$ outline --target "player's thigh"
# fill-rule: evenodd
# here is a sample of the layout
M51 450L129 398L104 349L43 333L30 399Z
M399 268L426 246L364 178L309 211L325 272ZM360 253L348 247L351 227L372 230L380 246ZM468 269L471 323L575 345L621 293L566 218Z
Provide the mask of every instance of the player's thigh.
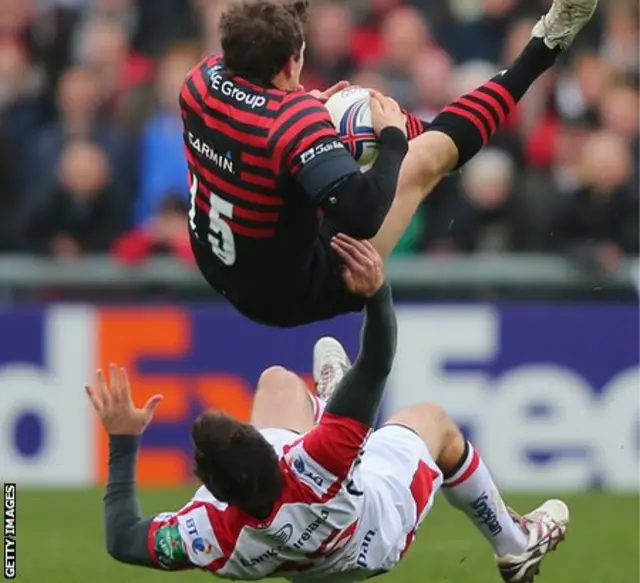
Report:
M395 543L402 552L409 536L414 533L431 508L435 494L442 484L442 474L423 439L411 429L400 425L385 425L373 433L366 445L361 464L362 477L366 484L375 490L375 496L381 504L380 513L381 528L386 529L390 538L395 538L392 529L396 529Z
M309 268L307 283L303 297L299 298L302 324L329 319L348 313L359 312L364 308L364 299L354 295L348 291L342 277L342 263L331 247L330 243L331 239L337 232L330 221L324 220L314 242L312 258Z
M463 448L464 439L459 429L441 406L433 403L425 403L407 407L393 414L384 425L406 427L416 434L422 441L427 449L436 461L442 461L441 457L447 458L449 451Z
M389 256L408 227L422 202L441 180L455 163L457 159L457 151L452 141L446 136L437 132L427 132L411 141L409 145L409 151L402 164L398 180L395 197L391 207L378 233L371 241L384 259Z
M303 380L295 374L279 366L274 366L265 370L260 377L254 398L250 421L253 426L260 430L267 429L282 429L289 430L299 433L305 433L313 427L313 407L308 390Z

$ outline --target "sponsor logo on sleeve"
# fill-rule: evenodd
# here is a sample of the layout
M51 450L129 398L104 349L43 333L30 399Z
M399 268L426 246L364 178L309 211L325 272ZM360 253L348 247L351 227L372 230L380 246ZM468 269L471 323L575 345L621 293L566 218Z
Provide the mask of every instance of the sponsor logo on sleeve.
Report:
M303 166L315 159L323 155L337 150L344 149L343 144L337 139L330 142L319 144L304 151L300 156L300 161Z
M199 507L183 515L178 516L178 522L181 535L185 543L186 551L192 563L198 566L204 567L208 565L213 561L223 556L221 552L214 532L206 511L204 507Z
M320 465L312 458L308 455L301 444L296 446L286 455L285 460L288 466L297 477L299 481L310 487L317 496L322 497L328 492L330 487L338 480L337 476L328 471Z
M177 523L167 523L159 527L154 538L154 548L158 562L167 569L175 569L188 566L190 562Z

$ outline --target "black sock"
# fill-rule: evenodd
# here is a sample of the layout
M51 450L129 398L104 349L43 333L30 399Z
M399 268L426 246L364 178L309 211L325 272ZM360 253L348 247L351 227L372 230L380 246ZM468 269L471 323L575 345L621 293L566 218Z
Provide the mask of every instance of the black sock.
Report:
M443 478L445 481L456 475L460 470L466 462L469 456L470 448L469 442L465 439L465 444L462 456L455 466L449 470L443 471Z
M560 53L560 49L549 49L542 39L534 38L527 45L521 54L510 67L480 87L450 104L430 124L429 131L439 131L449 136L457 146L459 153L456 169L462 166L478 153L498 130L532 84L547 70L552 66Z

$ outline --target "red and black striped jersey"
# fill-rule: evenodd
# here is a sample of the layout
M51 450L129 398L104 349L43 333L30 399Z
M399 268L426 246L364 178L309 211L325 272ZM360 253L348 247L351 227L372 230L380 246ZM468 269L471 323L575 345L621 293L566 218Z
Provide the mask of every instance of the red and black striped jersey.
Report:
M304 264L310 254L318 227L318 206L321 194L359 168L343 146L327 111L317 99L302 91L288 92L251 82L227 71L220 55L203 59L188 75L181 91L180 100L191 193L190 226L193 236L210 248L213 267L224 272L225 281L235 282L254 281L257 273L283 272Z

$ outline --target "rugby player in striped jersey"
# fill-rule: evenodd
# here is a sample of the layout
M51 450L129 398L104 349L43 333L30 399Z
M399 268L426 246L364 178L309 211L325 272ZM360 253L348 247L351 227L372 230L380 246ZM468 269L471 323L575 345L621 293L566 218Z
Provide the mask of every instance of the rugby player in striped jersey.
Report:
M531 40L514 63L483 85L449 105L428 125L401 110L393 100L374 93L371 103L373 127L379 138L379 155L371 170L364 175L345 149L322 102L345 85L340 83L324 94L306 92L299 86L305 48L304 30L309 0L243 0L236 2L222 15L220 26L222 54L205 57L188 75L180 96L191 193L190 227L193 249L199 267L208 282L246 316L261 323L283 327L299 325L362 309L365 302L347 291L340 275L340 263L329 242L338 231L360 239L370 239L383 258L387 258L425 197L446 174L461 167L491 139L534 81L554 64L595 11L598 0L554 0L549 12L534 26Z

